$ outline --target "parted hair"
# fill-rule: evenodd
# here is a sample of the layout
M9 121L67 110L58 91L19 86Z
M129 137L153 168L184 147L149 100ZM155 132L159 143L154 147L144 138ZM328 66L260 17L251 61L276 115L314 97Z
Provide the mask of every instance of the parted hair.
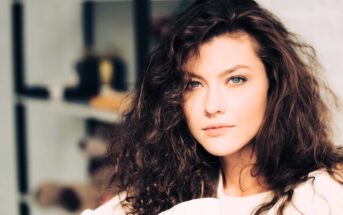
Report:
M261 128L251 142L257 160L251 174L263 176L269 189L273 191L273 199L257 207L253 214L262 214L281 201L277 214L282 214L285 207L290 203L295 187L308 179L308 174L314 170L325 169L334 177L338 171L338 167L343 161L342 148L335 145L332 140L331 117L327 102L323 96L329 96L334 103L338 100L320 77L322 69L317 60L315 51L311 46L301 40L293 33L287 30L278 18L252 0L198 0L193 3L170 23L168 30L156 48L150 55L143 78L140 85L135 92L134 100L130 109L124 116L121 130L112 143L122 145L121 150L111 150L110 154L114 163L114 171L113 180L120 180L120 189L127 192L127 196L121 204L127 208L129 214L157 214L181 202L201 197L215 197L220 169L219 159L206 151L194 138L188 129L183 110L183 96L186 90L187 80L184 67L189 58L198 53L200 46L215 37L225 34L245 33L256 41L256 53L265 66L269 83L267 108Z

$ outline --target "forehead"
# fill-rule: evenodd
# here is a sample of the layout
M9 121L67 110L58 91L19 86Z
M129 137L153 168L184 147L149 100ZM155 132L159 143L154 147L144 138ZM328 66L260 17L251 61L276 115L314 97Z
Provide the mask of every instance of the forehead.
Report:
M256 40L244 32L237 32L235 33L228 33L213 37L213 38L200 45L198 49L192 54L188 58L184 65L184 70L187 72L200 72L203 70L207 71L212 70L218 70L225 69L221 67L232 67L238 64L245 65L252 65L262 63L258 55L259 46Z

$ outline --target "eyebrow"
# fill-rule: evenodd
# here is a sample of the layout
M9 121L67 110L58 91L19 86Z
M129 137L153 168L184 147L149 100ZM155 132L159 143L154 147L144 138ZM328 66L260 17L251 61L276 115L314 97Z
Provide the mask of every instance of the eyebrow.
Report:
M245 68L250 69L251 67L244 65L236 65L233 67L225 70L219 74L219 77L224 77L235 71L239 69L241 69ZM195 78L197 78L203 80L205 79L201 76L191 71L187 71L185 72L191 76L189 77Z

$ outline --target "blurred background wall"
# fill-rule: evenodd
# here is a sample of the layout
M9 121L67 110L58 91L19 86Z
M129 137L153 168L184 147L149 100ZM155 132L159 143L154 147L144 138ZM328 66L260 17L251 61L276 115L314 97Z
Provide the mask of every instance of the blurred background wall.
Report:
M298 34L303 39L311 44L316 49L319 60L326 70L325 77L329 84L340 98L343 99L343 37L343 14L340 12L343 8L343 1L339 0L319 0L315 1L305 0L300 1L292 0L287 1L287 0L276 1L270 0L258 0L266 7L275 13L285 24L290 30ZM343 145L343 118L342 113L338 114L337 112L334 116L335 122L335 132L337 143Z
M44 100L29 99L18 102L18 98L14 91L12 47L13 38L11 32L11 6L14 1L8 0L0 0L0 141L0 214L19 214L18 205L22 198L27 198L19 194L17 186L17 174L15 114L14 106L19 103L26 107L26 133L28 176L28 198L31 214L64 214L59 210L53 211L39 208L32 198L35 190L44 181L52 180L68 183L75 183L87 181L87 158L79 151L78 144L80 139L87 135L87 127L84 122L89 116L102 119L112 117L106 112L77 106L69 106L64 104L57 106ZM75 75L75 64L82 58L84 51L82 36L82 21L81 0L28 0L23 2L25 6L24 25L24 45L26 84L30 86L60 86L73 79ZM279 16L289 29L299 34L316 48L320 61L326 70L326 76L329 83L339 96L343 98L343 13L343 0L304 0L300 1L292 0L259 0L259 2ZM94 19L95 35L93 52L104 54L114 53L125 61L127 68L127 82L129 89L134 89L136 65L135 35L133 7L132 1L98 0L94 10L96 15ZM162 14L171 14L179 8L179 1L152 1L150 12L155 20L163 18ZM343 144L343 119L342 114L335 114L337 144Z
M11 43L10 26L10 0L0 1L0 77L0 119L1 123L0 128L0 170L1 174L0 179L0 188L1 192L0 197L0 213L5 214L11 214L15 215L18 214L17 207L16 171L15 158L14 126L14 121L13 100L14 102L12 79Z

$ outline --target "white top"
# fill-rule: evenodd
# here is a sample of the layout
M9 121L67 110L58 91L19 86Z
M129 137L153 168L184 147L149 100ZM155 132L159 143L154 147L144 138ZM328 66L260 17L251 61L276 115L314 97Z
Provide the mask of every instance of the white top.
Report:
M311 215L343 215L343 186L330 177L330 175L325 171L320 170L309 173L309 177L314 177L314 179L311 178L294 189L294 193L291 204L286 207L284 215L296 215L300 214ZM204 198L187 201L176 205L167 211L160 213L160 215L177 215L192 214L203 215L212 214L219 215L231 213L237 215L249 215L259 205L269 199L270 199L272 192L267 192L241 197L234 197L224 194L223 189L223 183L221 178L220 178L217 198ZM119 203L125 194L120 194L94 211L90 210L85 211L80 215L126 215ZM267 215L274 215L280 203L277 203L273 208L268 211Z
M124 192L122 192L115 196L110 200L96 209L94 210L86 209L88 210L83 211L81 215L124 215L126 214L124 210L121 206L120 202L125 199L126 195Z

